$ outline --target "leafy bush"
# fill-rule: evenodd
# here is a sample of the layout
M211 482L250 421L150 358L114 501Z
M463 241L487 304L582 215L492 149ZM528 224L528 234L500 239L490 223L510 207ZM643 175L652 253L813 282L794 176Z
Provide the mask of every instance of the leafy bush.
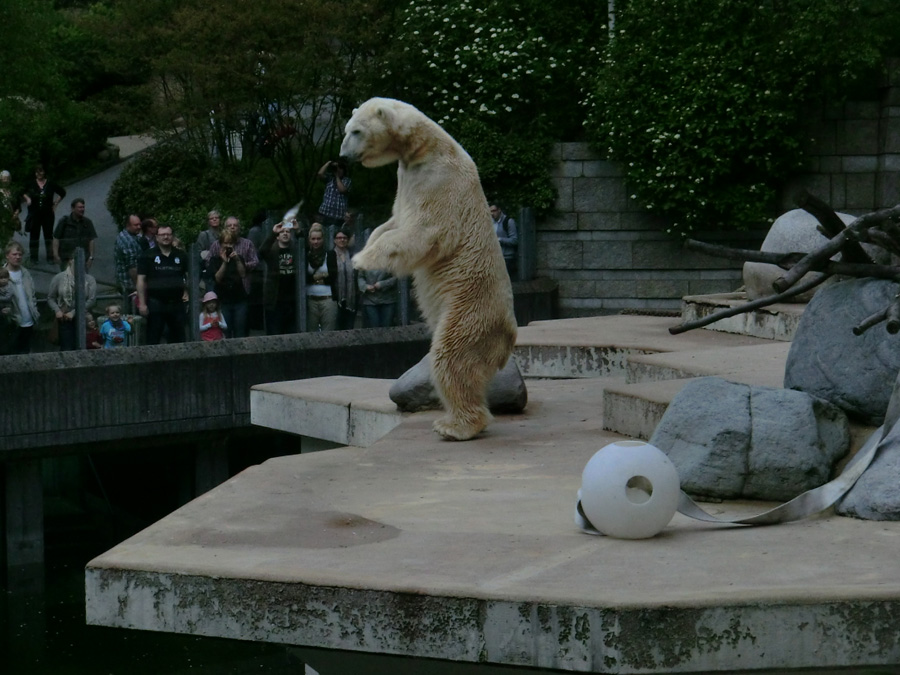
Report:
M15 183L22 183L31 175L34 164L42 162L50 174L58 181L73 174L96 157L97 153L104 148L106 138L102 126L85 106L79 103L60 101L51 105L32 99L21 97L0 98L0 167L12 171Z
M760 222L772 213L778 186L803 164L802 115L811 102L823 100L878 64L883 35L861 9L863 3L850 0L799 0L795 2L735 2L731 0L631 0L618 8L613 38L603 53L596 85L589 100L588 128L599 151L622 164L631 189L647 208L671 219L670 232L684 235L696 228L741 228Z
M399 12L399 32L394 41L402 50L391 57L387 77L396 79L397 97L409 101L447 129L467 150L477 163L485 190L511 207L528 204L539 210L548 210L556 199L550 177L548 155L551 143L572 130L580 94L580 77L587 42L583 36L590 34L606 11L597 2L574 1L568 9L548 9L543 2L506 2L499 0L477 3L444 3L437 0L416 0Z
M242 201L236 176L225 172L206 153L175 142L157 144L144 152L129 163L111 187L106 204L114 219L121 224L130 213L156 217L160 222L171 223L186 245L196 238L196 232L189 226L188 217L197 216L197 228L205 227L206 213L217 205L221 210L236 209ZM222 204L221 198L230 196L234 201Z

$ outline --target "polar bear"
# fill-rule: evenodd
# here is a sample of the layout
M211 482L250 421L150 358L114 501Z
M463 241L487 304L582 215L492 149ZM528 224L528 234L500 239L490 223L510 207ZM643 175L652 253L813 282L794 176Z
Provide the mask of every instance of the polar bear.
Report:
M399 161L398 184L391 218L373 231L364 249L352 258L355 267L362 270L385 269L399 276L413 275L416 299L432 334L431 350L432 378L446 413L432 425L436 433L449 440L468 440L483 430L492 419L485 402L487 386L497 371L505 365L517 340L512 290L476 166L464 149L442 128L410 104L393 99L373 98L360 105L347 123L340 156L371 168Z

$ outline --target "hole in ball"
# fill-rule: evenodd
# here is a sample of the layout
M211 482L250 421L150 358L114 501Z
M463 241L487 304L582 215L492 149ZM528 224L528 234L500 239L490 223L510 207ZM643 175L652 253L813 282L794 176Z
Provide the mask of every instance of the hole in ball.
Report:
M643 504L650 500L653 492L653 488L652 484L646 477L638 475L630 478L626 484L626 496L629 501L635 504Z

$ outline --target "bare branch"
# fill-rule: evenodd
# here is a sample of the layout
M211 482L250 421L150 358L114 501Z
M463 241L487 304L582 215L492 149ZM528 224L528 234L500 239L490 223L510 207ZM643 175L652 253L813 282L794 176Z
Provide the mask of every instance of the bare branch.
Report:
M819 221L822 234L830 239L840 234L846 227L843 221L831 207L824 201L804 190L795 195L795 202L798 206L812 215ZM874 262L861 246L856 242L846 244L842 251L842 261L853 263L870 263Z
M883 222L900 215L900 206L896 206L890 209L886 209L860 216L843 231L832 239L814 251L809 253L795 265L783 276L773 283L774 289L779 292L784 292L797 282L808 272L819 266L824 267L825 262L843 249L848 242L863 239L862 233L872 234L869 230Z

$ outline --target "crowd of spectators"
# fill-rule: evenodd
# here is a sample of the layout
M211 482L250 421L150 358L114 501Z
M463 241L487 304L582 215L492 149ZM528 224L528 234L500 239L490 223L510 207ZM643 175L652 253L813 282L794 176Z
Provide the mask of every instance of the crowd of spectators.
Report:
M224 218L218 209L208 211L206 226L196 239L197 253L181 244L171 226L152 217L133 213L126 218L112 246L116 288L121 299L98 307L96 279L89 273L97 250L95 225L85 214L84 198L71 200L71 212L56 219L56 210L67 191L49 178L41 165L21 190L12 189L9 172L0 172L0 205L14 232L24 230L20 213L27 209L24 229L29 235L30 260L25 261L25 248L13 239L6 247L0 274L0 354L28 353L40 315L30 268L39 262L40 238L43 234L47 262L58 264L60 270L51 280L46 302L53 316L49 339L63 351L78 349L81 330L88 349L113 348L133 344L141 323L146 344L177 343L197 334L203 341L247 337L253 329L271 336L307 330L324 331L393 326L398 299L398 280L383 271L358 272L352 265L352 255L363 246L370 230L358 231L359 214L349 207L350 177L345 163L337 159L324 164L317 175L325 184L323 198L314 216L281 219L262 209L253 216L246 238L238 216ZM76 250L84 250L84 317L77 314ZM190 255L197 255L199 285L190 289ZM189 317L189 298L202 298L199 316ZM305 316L297 311L305 304Z

